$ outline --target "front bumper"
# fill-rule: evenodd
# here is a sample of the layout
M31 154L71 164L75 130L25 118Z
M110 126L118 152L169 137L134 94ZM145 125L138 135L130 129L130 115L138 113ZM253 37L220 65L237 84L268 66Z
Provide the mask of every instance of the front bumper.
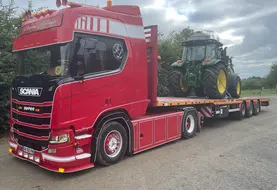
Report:
M24 152L22 146L17 144L17 143L10 140L9 141L9 145L10 147L9 152L14 156L23 160L25 160L35 164L41 167L50 171L61 173L70 173L75 172L94 167L94 165L91 161L91 154L89 153L75 153L72 150L76 149L71 145L64 147L60 147L62 148L55 147L57 153L54 154L49 154L48 151L49 149L40 152L38 151L34 151L36 152L29 154L31 153ZM62 156L58 153L64 153L67 152L66 156Z

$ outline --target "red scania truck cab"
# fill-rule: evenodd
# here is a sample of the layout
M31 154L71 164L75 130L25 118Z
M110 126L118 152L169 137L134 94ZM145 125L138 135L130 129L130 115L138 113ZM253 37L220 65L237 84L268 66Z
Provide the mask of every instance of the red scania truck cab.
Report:
M124 155L130 155L182 138L192 138L195 133L200 131L204 117L225 117L232 115L240 119L259 114L262 105L269 105L269 100L265 98L228 99L218 100L187 98L157 98L157 26L144 27L139 6L111 5L109 0L108 6L102 8L71 3L67 3L67 7L60 10L48 10L32 15L28 15L22 25L19 37L14 40L13 51L17 55L18 75L14 80L11 89L11 112L9 150L12 155L21 159L29 161L51 171L63 173L73 172L93 167L95 163L106 165L114 164L121 160ZM31 68L37 66L38 62L42 63L41 72L34 73Z

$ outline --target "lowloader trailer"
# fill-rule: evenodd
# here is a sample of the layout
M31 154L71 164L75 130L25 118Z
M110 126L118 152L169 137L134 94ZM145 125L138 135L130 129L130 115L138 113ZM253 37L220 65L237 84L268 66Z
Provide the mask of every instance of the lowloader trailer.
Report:
M26 11L19 37L14 40L13 49L18 58L18 75L12 83L10 100L11 104L10 110L11 114L9 140L9 152L17 158L31 162L43 168L54 172L69 173L91 168L96 164L109 165L117 163L126 155L131 155L180 139L190 139L200 132L205 118L215 118L232 117L239 120L259 114L262 106L269 106L269 98L212 99L198 98L157 97L158 52L157 41L158 32L156 25L144 27L139 6L112 5L110 0L106 7L101 8L63 1L67 7L58 11L54 10L49 10L31 15ZM25 69L30 61L39 55L48 64L45 72L35 73L28 73ZM41 60L37 59L34 64Z

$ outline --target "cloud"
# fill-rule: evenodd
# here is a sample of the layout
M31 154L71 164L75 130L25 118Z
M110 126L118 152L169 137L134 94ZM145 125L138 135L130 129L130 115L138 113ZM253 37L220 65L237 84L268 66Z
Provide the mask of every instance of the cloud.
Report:
M198 30L214 30L219 36L221 40L228 47L228 53L234 57L234 63L238 72L243 76L253 76L251 75L263 76L268 73L271 63L277 61L277 27L275 23L277 15L277 0L267 0L265 1L257 0L205 0L120 0L113 0L114 4L140 5L145 25L156 24L159 26L159 30L166 34L173 30L179 30L188 26L193 29ZM37 8L43 6L51 8L55 8L55 0L46 1L38 0L34 0L34 6ZM105 0L80 0L77 2L105 6ZM27 8L27 0L15 0L16 4L21 8Z

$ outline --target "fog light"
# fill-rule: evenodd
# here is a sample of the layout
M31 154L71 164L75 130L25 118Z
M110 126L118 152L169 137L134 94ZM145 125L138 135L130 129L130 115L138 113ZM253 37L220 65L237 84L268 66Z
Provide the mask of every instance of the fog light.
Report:
M36 156L34 158L35 162L39 163L40 162L40 158Z
M13 151L13 149L11 148L9 148L9 152L12 153Z
M18 155L23 156L23 153L20 149L18 152Z
M24 157L27 158L28 158L28 153L24 152Z
M65 169L63 168L59 168L58 171L60 173L64 173Z
M29 159L32 160L34 160L34 155L29 155Z
M56 149L48 149L48 153L51 154L52 154L56 153Z

